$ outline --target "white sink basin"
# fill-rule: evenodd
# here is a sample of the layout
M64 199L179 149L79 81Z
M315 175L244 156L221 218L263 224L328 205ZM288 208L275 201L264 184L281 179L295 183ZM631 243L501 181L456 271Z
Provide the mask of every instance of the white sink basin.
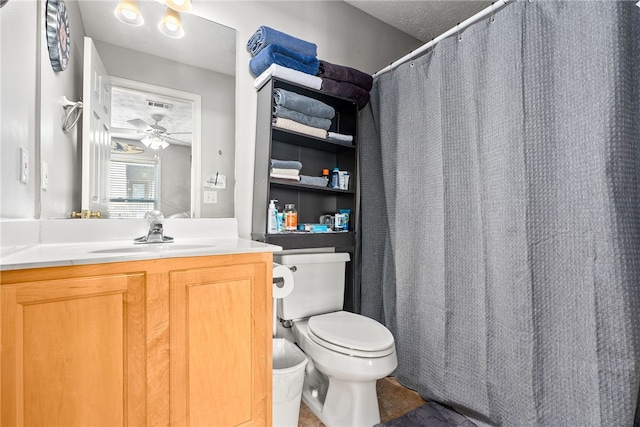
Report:
M103 249L91 251L91 253L101 254L135 253L173 252L182 251L197 250L215 247L215 244L199 244L177 243L158 243L156 244L131 244L131 246Z

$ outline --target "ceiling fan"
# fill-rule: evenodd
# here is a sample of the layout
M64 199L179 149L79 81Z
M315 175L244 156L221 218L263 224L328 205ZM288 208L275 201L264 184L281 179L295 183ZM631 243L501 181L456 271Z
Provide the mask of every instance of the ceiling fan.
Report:
M167 148L172 143L182 145L190 145L189 143L172 137L172 135L189 134L193 132L177 132L169 133L165 127L158 124L165 116L161 114L153 114L149 117L156 123L150 124L139 118L128 120L127 122L137 128L134 134L127 132L113 132L112 136L127 139L139 139L147 147L155 150Z

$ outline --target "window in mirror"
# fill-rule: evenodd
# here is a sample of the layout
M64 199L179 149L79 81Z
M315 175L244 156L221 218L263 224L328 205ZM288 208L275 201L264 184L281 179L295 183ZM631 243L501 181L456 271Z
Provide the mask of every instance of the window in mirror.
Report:
M145 212L162 209L158 198L159 190L159 164L157 160L141 161L120 160L112 158L110 162L110 199L109 210L112 218L143 218Z

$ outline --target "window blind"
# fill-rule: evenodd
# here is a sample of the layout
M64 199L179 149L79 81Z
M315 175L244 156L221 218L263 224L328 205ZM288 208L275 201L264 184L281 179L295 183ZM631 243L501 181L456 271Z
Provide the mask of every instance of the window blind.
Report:
M143 218L146 211L159 210L158 195L158 168L155 162L149 163L115 160L111 160L110 165L110 218Z

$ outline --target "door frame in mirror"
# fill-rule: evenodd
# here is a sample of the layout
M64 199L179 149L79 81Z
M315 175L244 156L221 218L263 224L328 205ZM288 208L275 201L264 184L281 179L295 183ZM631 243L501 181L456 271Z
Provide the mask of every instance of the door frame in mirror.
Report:
M194 218L201 218L201 193L200 189L201 175L201 119L202 112L201 99L200 95L141 82L111 76L111 87L116 86L122 88L157 94L166 97L193 102L193 112L191 156L191 211Z

